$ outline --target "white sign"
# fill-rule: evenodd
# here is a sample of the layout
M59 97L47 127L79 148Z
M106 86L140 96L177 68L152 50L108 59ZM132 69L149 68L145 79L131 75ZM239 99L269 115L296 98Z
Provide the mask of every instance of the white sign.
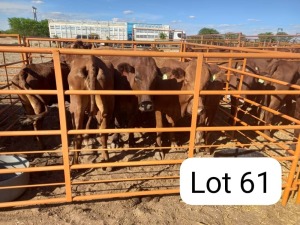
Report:
M278 161L272 158L258 157L260 158L190 158L185 160L180 167L180 194L183 201L188 204L193 205L268 205L275 204L281 198L282 184L282 174L281 167Z

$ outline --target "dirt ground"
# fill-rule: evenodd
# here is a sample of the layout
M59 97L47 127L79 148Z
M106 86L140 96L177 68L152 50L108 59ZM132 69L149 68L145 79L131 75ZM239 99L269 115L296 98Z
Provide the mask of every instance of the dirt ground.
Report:
M295 205L295 199L290 198L286 207L281 206L281 202L268 206L192 206L185 203L181 200L179 195L169 195L165 196L135 197L120 199L94 200L83 202L66 203L49 205L40 205L11 208L0 208L0 225L28 224L60 225L65 224L79 225L98 224L112 225L119 224L125 225L142 224L177 224L188 225L192 224L221 225L249 225L263 224L282 225L293 225L300 224L300 205ZM163 166L135 167L121 167L109 172L98 169L80 173L72 173L72 180L77 182L84 181L93 181L141 177L140 173L145 177L176 175L179 170L179 165L161 165ZM74 185L72 192L77 196L92 194L98 194L159 189L179 188L179 180L158 180L145 182L135 181L120 183L105 183ZM44 139L47 149L54 150L54 152L36 155L26 154L32 166L50 166L62 164L61 149L61 141L59 136L45 136ZM0 140L0 152L39 150L33 137L20 137L11 137ZM63 197L65 193L64 186L56 186L29 188L18 200L36 200L46 198ZM110 155L113 161L141 161L153 160L153 151L123 152L114 151ZM30 177L30 184L36 184L64 182L63 171L33 172ZM44 129L59 129L58 112L57 108L52 106L44 122ZM152 146L154 141L153 136L142 136L137 135L136 139L140 146ZM212 140L217 144L228 144L228 139L220 132L213 134ZM167 159L176 159L186 157L186 150L167 153ZM12 117L17 118L23 113L18 104L12 109L15 113ZM31 130L30 126L21 126L17 123L12 129L19 130ZM279 135L281 140L288 140L290 135ZM239 141L245 141L241 135ZM1 103L0 108L6 106ZM183 140L185 135L180 135ZM221 120L215 122L221 124ZM93 144L97 147L97 143Z
M171 224L194 225L198 224L217 225L254 225L258 224L277 225L295 225L300 224L300 207L291 202L286 207L282 207L279 203L271 206L191 206L181 202L179 196L164 196L159 198L146 198L136 199L136 198L117 200L95 201L79 203L44 206L38 206L15 209L1 209L0 216L0 223L4 225L27 224L61 225L65 224L84 225L93 224L97 225L102 224L111 225L122 224L126 225L141 224Z

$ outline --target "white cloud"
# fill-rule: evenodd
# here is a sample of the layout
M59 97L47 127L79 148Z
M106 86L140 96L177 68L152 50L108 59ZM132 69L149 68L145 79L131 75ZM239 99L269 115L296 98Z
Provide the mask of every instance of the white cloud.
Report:
M4 14L16 14L20 12L29 11L31 11L31 6L30 6L27 4L16 3L6 2L0 2L0 12Z
M249 18L251 19L247 19L247 21L254 22L260 22L262 20L257 19Z
M118 18L112 18L112 21L115 22L124 22L124 19Z
M179 23L182 23L182 20L174 20L170 22L175 24Z
M0 3L0 30L5 30L9 28L8 22L8 18L17 17L33 18L32 17L32 10L31 5L30 5L23 3L2 2L0 2Z
M31 2L35 4L42 4L45 3L41 0L32 0Z
M188 17L191 19L194 19L196 17L192 15Z
M76 15L76 16L72 14L65 13L59 12L47 12L49 13L44 13L41 15L41 19L49 19L66 20L71 20L75 18L79 20L84 18L81 17L81 15Z
M133 14L133 11L129 10L125 10L124 12L123 10L123 14L128 15L129 14Z
M219 27L229 27L234 26L236 25L224 24L220 24L216 26Z

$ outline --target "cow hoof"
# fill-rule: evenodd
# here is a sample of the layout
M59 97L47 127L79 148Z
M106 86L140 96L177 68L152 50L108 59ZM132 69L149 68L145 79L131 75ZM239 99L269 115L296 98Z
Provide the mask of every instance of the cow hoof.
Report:
M171 145L171 151L174 151L179 150L179 147L176 142L172 142Z
M264 130L264 134L270 137L271 137L271 133L270 130Z
M119 148L119 144L115 142L112 142L110 146L112 148L110 149L115 149Z
M104 170L107 172L111 172L113 169L113 167L103 167L103 171Z
M195 153L199 153L200 152L200 148L198 147L195 148Z
M163 152L161 151L157 151L156 153L155 151L154 158L157 160L163 160L165 156Z

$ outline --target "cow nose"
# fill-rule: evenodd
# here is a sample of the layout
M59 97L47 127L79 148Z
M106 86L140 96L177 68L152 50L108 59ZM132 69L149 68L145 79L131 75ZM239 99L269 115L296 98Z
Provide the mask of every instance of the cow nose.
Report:
M148 112L153 111L153 103L150 101L145 101L141 103L139 107L139 110L143 112Z
M199 106L197 110L197 116L199 116L204 113L204 107L203 106ZM192 116L192 108L188 108L186 112L187 116Z
M200 115L204 112L204 107L203 106L199 106L197 112L198 117Z

